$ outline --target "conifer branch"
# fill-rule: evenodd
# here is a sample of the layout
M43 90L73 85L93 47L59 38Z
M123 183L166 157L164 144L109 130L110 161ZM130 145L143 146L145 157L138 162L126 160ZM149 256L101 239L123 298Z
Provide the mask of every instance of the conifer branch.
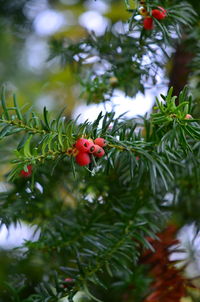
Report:
M186 88L179 96L179 106L176 106L176 97L172 96L172 88L166 97L162 96L164 103L157 100L157 111L151 115L151 124L146 123L140 126L147 133L151 133L151 139L146 139L140 132L136 133L137 124L127 128L127 124L118 119L114 119L114 115L107 114L103 119L102 126L102 130L97 128L102 117L101 113L93 124L86 122L77 126L76 121L65 122L60 114L57 119L50 120L47 110L44 107L43 117L42 121L34 112L34 120L35 124L33 126L32 116L24 122L23 117L14 97L14 101L15 107L11 109L16 111L16 117L9 114L10 108L6 107L5 97L2 98L3 118L0 119L3 123L3 128L0 133L1 139L24 129L28 135L22 139L17 148L16 155L19 158L12 160L16 165L10 174L10 179L16 176L22 168L30 164L37 165L37 163L43 163L47 160L55 160L64 156L72 156L68 153L68 149L72 147L78 137L95 138L95 135L101 135L107 139L107 149L109 161L117 156L117 152L125 152L131 157L132 155L135 160L131 159L130 173L140 165L137 161L136 157L141 158L146 161L146 165L145 169L151 172L152 186L158 172L161 177L166 188L167 186L165 173L173 180L173 174L166 164L172 160L175 164L176 156L174 152L178 145L183 153L192 152L192 148L188 141L188 135L194 140L200 140L200 127L197 120L194 120L189 113L191 110L191 98L188 98ZM167 157L163 157L165 148L169 151ZM34 139L38 134L40 138ZM111 129L108 127L114 123ZM22 120L18 120L19 116Z
M99 296L104 301L142 301L148 294L148 279L138 262L141 249L153 249L156 235L174 213L173 217L184 224L189 221L199 221L199 205L200 175L199 167L200 149L200 118L194 118L196 105L185 88L179 95L174 96L173 88L169 90L166 96L162 95L157 99L152 115L128 120L122 115L116 119L114 112L99 115L94 122L79 123L75 120L68 120L64 115L63 111L53 118L45 107L42 114L20 108L14 94L13 104L7 103L5 88L2 92L0 110L0 151L6 167L2 169L2 174L6 174L10 168L9 161L13 164L6 180L0 181L0 226L24 222L35 226L39 237L25 242L18 250L1 251L3 268L1 276L6 276L6 284L0 283L0 299L24 302L55 302L64 300L75 302L79 293L84 292L91 301L99 301ZM135 0L124 0L124 7L129 15L129 22L122 34L114 23L103 36L96 36L93 32L80 40L54 37L50 43L50 60L56 57L66 68L76 66L72 76L78 75L82 88L82 97L89 103L95 103L111 101L117 89L132 97L139 92L144 93L147 87L156 86L158 76L166 67L176 43L182 39L183 33L189 34L191 40L199 38L194 26L197 22L197 6L193 7L186 1L174 5L171 0ZM193 61L194 74L198 77L199 55ZM6 7L16 9L18 17L18 6L7 0ZM140 288L139 298L135 296L138 283ZM104 73L100 73L95 64L101 65ZM30 8L24 0L23 12ZM79 155L86 157L86 162L78 160ZM156 294L163 296L156 283ZM150 261L161 255L154 253ZM128 296L133 287L133 297ZM178 293L174 289L174 300ZM106 289L108 294L104 294L102 288ZM8 277L6 271L12 272ZM117 284L117 291L113 290Z

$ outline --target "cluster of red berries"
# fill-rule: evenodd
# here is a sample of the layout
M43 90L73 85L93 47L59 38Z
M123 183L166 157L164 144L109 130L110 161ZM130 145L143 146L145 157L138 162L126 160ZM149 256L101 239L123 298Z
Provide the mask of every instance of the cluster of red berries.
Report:
M23 170L20 171L20 176L24 178L27 178L31 176L32 174L32 165L28 165L27 167L27 171Z
M76 162L79 166L84 166L88 165L91 161L91 154L92 154L96 157L100 158L104 156L105 152L103 148L104 147L106 146L106 142L104 138L99 137L94 140L90 139L80 138L75 143L73 148L69 148L66 153L69 155L71 155L75 156ZM23 178L27 178L31 176L32 174L32 165L27 165L27 171L24 170L24 169L20 171L19 175Z
M100 157L104 156L105 152L103 148L104 147L106 146L106 142L104 138L99 137L94 140L94 141L91 139L79 138L74 145L74 148L71 149L71 148L67 150L67 154L70 155L74 155L75 157L76 163L81 166L85 166L89 164L91 161L91 155L92 153L95 157L102 158Z
M167 11L163 8L159 6L157 9L153 9L150 16L149 14L145 7L144 7L140 9L140 13L143 17L144 15L143 23L144 29L147 30L152 30L154 28L154 24L153 19L154 18L160 21L161 20L165 19L165 18L167 15Z

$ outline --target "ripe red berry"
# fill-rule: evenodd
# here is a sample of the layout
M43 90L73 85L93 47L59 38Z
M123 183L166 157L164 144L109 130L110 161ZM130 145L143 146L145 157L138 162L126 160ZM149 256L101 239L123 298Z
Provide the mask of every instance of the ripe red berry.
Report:
M190 114L186 114L185 119L193 119L193 118Z
M91 141L89 141L89 148L88 152L90 153L94 153L95 151L95 144Z
M73 286L74 284L74 282L75 280L71 278L65 278L64 281L64 288L68 288Z
M20 176L26 178L30 176L31 176L32 172L32 165L28 165L27 168L28 171L22 170L20 172Z
M96 144L94 144L91 149L92 149L89 153L95 154L93 153L95 153L99 150L100 146Z
M105 147L106 146L106 142L104 138L99 137L95 139L94 142L95 144L101 147Z
M152 30L154 26L153 23L153 19L150 17L148 16L144 18L143 23L144 29L148 30Z
M77 140L75 144L76 149L77 149L82 152L87 152L89 151L89 147L90 143L87 139L81 138Z
M158 20L162 20L163 19L167 16L167 12L164 8L160 7L157 8L159 9L153 9L152 12L152 16Z
M97 145L95 145L96 147L95 146L96 149L94 153L95 156L99 158L102 158L100 157L104 156L105 152L103 148Z
M67 282L74 282L74 279L70 278L65 278L64 281Z
M84 166L88 165L91 161L89 154L85 152L79 152L77 156L75 158L78 165L83 166Z

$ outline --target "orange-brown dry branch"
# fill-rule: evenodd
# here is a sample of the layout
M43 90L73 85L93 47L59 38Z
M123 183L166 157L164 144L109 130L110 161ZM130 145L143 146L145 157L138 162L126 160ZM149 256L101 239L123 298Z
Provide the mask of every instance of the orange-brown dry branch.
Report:
M158 235L159 240L155 240L150 238L149 241L154 248L155 252L149 250L145 252L142 258L143 263L151 265L150 273L155 281L151 284L152 292L143 302L180 302L180 299L185 296L186 292L186 281L182 273L182 271L175 268L170 260L170 254L172 253L171 247L178 243L178 240L174 239L177 229L175 226L171 225L163 232Z

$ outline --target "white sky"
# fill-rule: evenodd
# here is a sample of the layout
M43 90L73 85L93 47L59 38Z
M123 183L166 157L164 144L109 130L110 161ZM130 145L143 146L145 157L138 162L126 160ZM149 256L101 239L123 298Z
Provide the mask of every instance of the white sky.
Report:
M138 115L144 115L145 113L150 111L155 101L155 89L151 89L146 91L145 95L139 92L134 98L129 97L124 95L123 91L116 90L113 97L111 102L102 103L97 105L96 104L86 105L80 105L75 109L73 118L76 118L80 114L79 122L83 122L87 119L92 122L96 119L98 115L101 111L105 114L106 112L115 111L116 117L125 112L128 112L123 117L130 118L134 117ZM162 88L156 90L158 94L162 93L165 94L167 89L166 87Z
M7 249L11 249L15 247L22 246L24 240L30 240L34 241L38 240L39 236L39 232L36 232L35 236L34 234L36 227L33 226L31 227L26 224L22 222L19 225L19 222L16 226L13 224L10 225L9 229L7 229L5 225L2 226L0 230L0 248Z

